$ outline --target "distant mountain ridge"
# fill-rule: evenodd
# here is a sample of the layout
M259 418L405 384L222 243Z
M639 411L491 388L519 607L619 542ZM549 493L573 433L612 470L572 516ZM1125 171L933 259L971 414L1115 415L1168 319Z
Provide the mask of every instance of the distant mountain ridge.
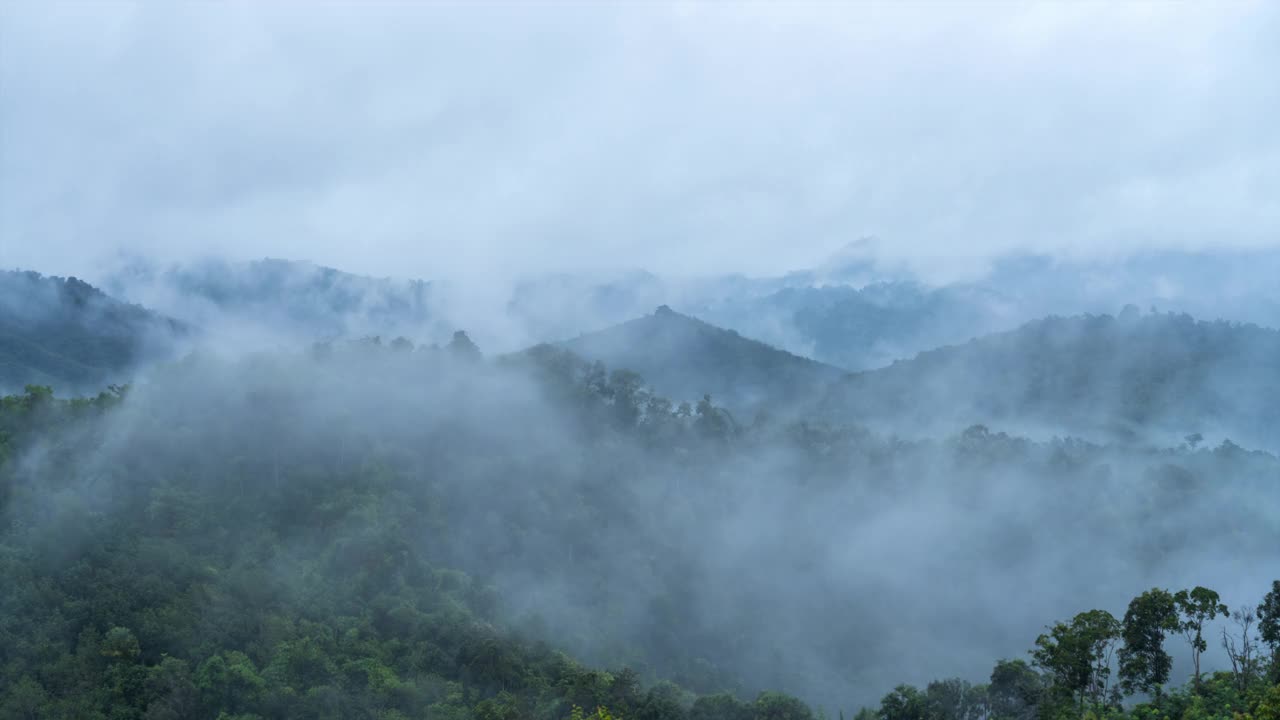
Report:
M855 286L809 282L870 272L864 261L842 276L839 267L766 279L731 276L676 282L640 271L594 281L570 273L517 288L498 327L512 320L567 330L590 320L604 331L564 331L559 345L589 360L637 371L662 395L693 402L706 394L747 417L765 407L929 435L984 421L1017 431L1126 439L1157 432L1164 441L1184 434L1228 437L1258 447L1276 447L1263 429L1275 421L1280 373L1277 331L1256 325L1191 320L1191 316L1126 311L1122 316L1036 313L1069 297L1099 305L1119 280L1131 279L1139 297L1182 285L1185 298L1208 298L1211 290L1187 287L1193 255L1167 254L1151 261L1160 274L1143 286L1132 262L1117 264L1105 279L1096 266L1031 257L1009 258L992 273L1001 290L974 283L932 287L905 278ZM196 327L232 349L290 346L325 338L404 335L418 341L443 340L460 327L435 283L362 277L307 263L263 259L252 263L211 262L162 270L143 263L111 277L128 296L186 320L168 327ZM10 310L5 328L5 381L15 388L28 381L93 389L105 377L126 379L133 359L150 353L128 348L157 324L138 306L88 331L97 350L50 349L47 339L62 331L34 333L31 317ZM1268 291L1245 262L1252 261L1265 273L1280 253L1235 254L1209 265L1239 281L1230 291L1259 318L1269 318ZM677 295L683 315L662 302L615 321L638 304ZM66 297L98 293L88 285ZM242 342L246 327L258 336Z
M1103 439L1142 440L1155 433L1167 440L1198 434L1227 438L1255 447L1275 449L1280 443L1280 369L1280 331L1244 324L1198 321L1185 314L1145 314L1131 306L1118 316L1094 315L1044 318L1013 330L926 352L884 368L849 375L835 386L818 408L819 416L921 432L976 423L994 423L1005 429L1036 428Z
M799 406L845 373L841 369L799 356L677 312L664 305L649 315L559 343L563 347L588 360L601 362L611 368L627 369L637 372L660 393L676 400L694 401L708 394L718 403L735 410L784 409Z
M901 268L882 267L873 260L874 244L866 241L851 245L817 268L764 277L729 275L676 279L641 271L599 275L556 275L525 279L514 292L508 311L537 337L557 336L622 322L660 304L670 304L714 324L848 370L869 370L941 346L1007 330L1049 315L1114 313L1127 304L1164 311L1185 312L1202 319L1227 319L1280 329L1280 248L1216 252L1149 251L1113 259L1072 259L1025 253L1000 256L980 278L933 286Z
M0 271L0 390L15 391L28 384L51 385L58 394L95 394L109 384L129 382L140 364L170 356L190 330L185 324L135 305L125 303L74 277L44 276L32 271Z
M400 336L415 338L444 335L436 311L431 282L367 277L305 262L268 258L249 262L207 260L162 268L143 261L133 261L110 275L105 285L123 296L159 309L215 333L235 337L244 344L311 341L335 337Z

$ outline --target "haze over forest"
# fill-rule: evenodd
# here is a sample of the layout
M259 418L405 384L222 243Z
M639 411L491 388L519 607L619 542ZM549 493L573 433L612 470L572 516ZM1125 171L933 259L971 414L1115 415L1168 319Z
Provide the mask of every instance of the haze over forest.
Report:
M210 4L14 2L0 6L0 578L0 718L344 718L792 720L1280 719L1280 166L1279 12L1272 4L585 4Z

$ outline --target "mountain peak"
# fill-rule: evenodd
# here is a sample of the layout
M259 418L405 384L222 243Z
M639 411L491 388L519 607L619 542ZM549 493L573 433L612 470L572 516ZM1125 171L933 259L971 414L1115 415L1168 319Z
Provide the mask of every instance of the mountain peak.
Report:
M562 343L563 347L588 360L597 360L612 368L635 370L660 393L676 400L691 400L709 394L720 403L735 410L793 406L842 375L841 370L740 335L734 330L718 327L660 304L653 313Z

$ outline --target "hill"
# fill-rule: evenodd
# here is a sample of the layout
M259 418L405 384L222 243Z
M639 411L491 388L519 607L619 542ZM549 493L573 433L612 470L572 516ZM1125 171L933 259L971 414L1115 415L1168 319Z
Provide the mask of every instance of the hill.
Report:
M752 411L765 408L780 412L812 399L813 394L843 374L842 370L782 350L674 311L664 305L650 315L561 343L563 347L586 359L637 372L650 382L657 392L677 400L694 401L708 394L720 404L737 411Z
M305 262L276 259L265 259L249 262L209 260L161 268L139 260L110 275L105 285L121 295L195 324L216 335L225 335L242 344L255 342L271 346L280 341L311 341L319 338L404 335L413 338L441 335L444 331L436 327L431 284L425 281L367 277Z
M876 264L874 241L855 242L816 268L770 277L720 275L686 278L667 277L639 271L606 275L556 275L531 278L517 286L506 312L534 338L563 337L590 328L620 323L662 303L672 305L713 324L847 370L871 370L927 350L1011 329L1045 316L1113 312L1127 304L1183 313L1206 319L1225 318L1280 329L1280 298L1273 278L1280 274L1280 249L1228 250L1211 253L1181 252L1143 252L1124 257L1088 260L1013 253L996 259L987 270L968 280L936 285L904 269Z
M116 300L77 278L46 277L34 272L0 271L0 390L19 390L26 384L53 386L60 394L95 393L109 384L128 382L134 369L145 362L169 355L187 331L184 325L143 308Z
M961 285L933 288L909 281L878 282L862 287L839 285L787 287L758 297L735 298L710 305L702 315L721 326L731 327L775 345L809 355L817 360L850 370L878 368L921 351L1010 328L1025 318L1022 311L1012 299L984 287Z
M1197 434L1275 449L1275 424L1280 421L1280 331L1220 321L1202 322L1185 315L1141 314L1131 306L1119 316L1099 315L1045 318L1010 331L926 352L883 369L853 374L837 384L822 403L821 415L917 431L979 423L1108 439L1168 441Z
M758 690L777 687L838 712L884 699L878 716L886 720L986 717L963 712L991 701L993 720L1074 716L1080 676L1015 668L1013 689L990 669L993 658L1022 656L1048 623L1091 607L1122 615L1126 602L1147 588L1204 584L1231 604L1256 603L1274 576L1280 460L1226 444L1215 449L1106 447L1075 441L1035 442L975 428L937 441L912 442L808 424L736 428L719 423L713 408L688 414L553 347L489 362L470 353L365 343L335 343L324 352L259 353L239 360L197 354L157 369L144 385L91 400L56 400L39 391L0 398L0 576L0 711L0 717L120 718L421 718L565 720L574 704L640 720L812 720L797 700ZM1199 707L1218 718L1222 708L1259 708L1261 683L1228 676ZM1169 692L1161 708L1124 716L1183 718L1184 693ZM1186 647L1171 640L1176 683L1185 678ZM1052 636L1078 649L1076 622ZM899 684L958 674L965 678L916 688ZM1076 666L1079 655L1064 655L1042 667ZM588 669L558 650L610 671ZM1020 713L999 709L1014 698Z

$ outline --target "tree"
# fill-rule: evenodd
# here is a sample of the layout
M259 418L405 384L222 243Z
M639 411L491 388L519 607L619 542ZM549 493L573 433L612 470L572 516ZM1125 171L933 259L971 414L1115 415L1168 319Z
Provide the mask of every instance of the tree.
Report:
M688 715L689 720L752 720L753 716L752 707L748 704L727 693L699 697L693 704Z
M609 710L602 706L598 706L595 711L589 714L585 714L580 706L573 706L568 720L615 720Z
M608 702L604 705L625 716L629 714L641 701L642 697L640 679L638 673L630 668L624 668L614 674L607 693Z
M5 692L0 692L0 716L17 720L36 720L42 716L40 710L49 697L43 687L29 676L25 676Z
M472 362L480 360L482 356L481 352L474 342L471 340L465 331L457 330L453 335L446 347L448 351L454 356L465 361Z
M135 635L128 628L120 627L113 627L104 636L100 646L100 652L104 657L131 660L137 657L140 653L139 643Z
M1232 612L1230 617L1240 633L1238 640L1226 627L1222 627L1222 644L1227 654L1232 667L1232 673L1238 689L1242 692L1247 692L1256 673L1255 638L1251 633L1256 619L1255 611L1245 605Z
M704 438L716 440L727 440L734 428L732 418L727 411L714 405L710 395L704 395L703 399L698 402L695 411L696 417L694 424Z
M925 720L926 714L926 704L924 695L915 687L911 685L899 685L882 699L877 715L880 720Z
M988 716L988 692L986 686L974 686L963 680L954 678L930 682L925 689L925 703L927 718L931 720L981 720Z
M147 689L153 698L147 709L146 720L177 720L197 716L199 699L188 664L182 660L170 657L164 657L159 665L149 668L149 675L147 679Z
M813 720L813 715L809 707L797 698L782 693L765 691L759 694L755 702L754 720Z
M682 720L685 716L682 699L682 691L672 683L664 681L656 684L649 690L632 715L637 720Z
M1271 589L1257 608L1258 629L1262 642L1270 647L1272 652L1272 665L1271 670L1273 679L1280 684L1280 580L1273 580Z
M987 692L991 717L995 720L1029 720L1036 717L1046 688L1043 677L1021 659L999 661L992 672Z
M1161 686L1168 681L1172 663L1171 657L1163 648L1166 633L1179 631L1178 611L1173 595L1166 590L1154 588L1143 593L1131 601L1124 617L1121 631L1123 646L1119 652L1119 675L1122 688L1129 694L1140 692L1159 693Z
M607 391L613 407L614 420L619 427L628 428L636 424L640 417L644 405L643 388L643 378L637 373L627 370L615 370L609 376Z
M1111 658L1121 630L1120 624L1109 612L1095 609L1076 615L1070 624L1058 623L1051 628L1049 633L1040 635L1036 641L1037 650L1031 651L1035 664L1051 673L1055 686L1082 706L1087 701L1100 708L1107 700Z
M194 678L194 684L205 704L211 707L234 712L251 706L266 685L250 658L240 651L230 651L210 656L198 666Z
M1221 602L1217 592L1201 586L1197 586L1191 590L1182 590L1175 594L1174 599L1181 617L1180 630L1191 646L1195 688L1199 688L1201 684L1200 655L1208 647L1203 637L1203 629L1204 623L1229 612L1227 606Z

